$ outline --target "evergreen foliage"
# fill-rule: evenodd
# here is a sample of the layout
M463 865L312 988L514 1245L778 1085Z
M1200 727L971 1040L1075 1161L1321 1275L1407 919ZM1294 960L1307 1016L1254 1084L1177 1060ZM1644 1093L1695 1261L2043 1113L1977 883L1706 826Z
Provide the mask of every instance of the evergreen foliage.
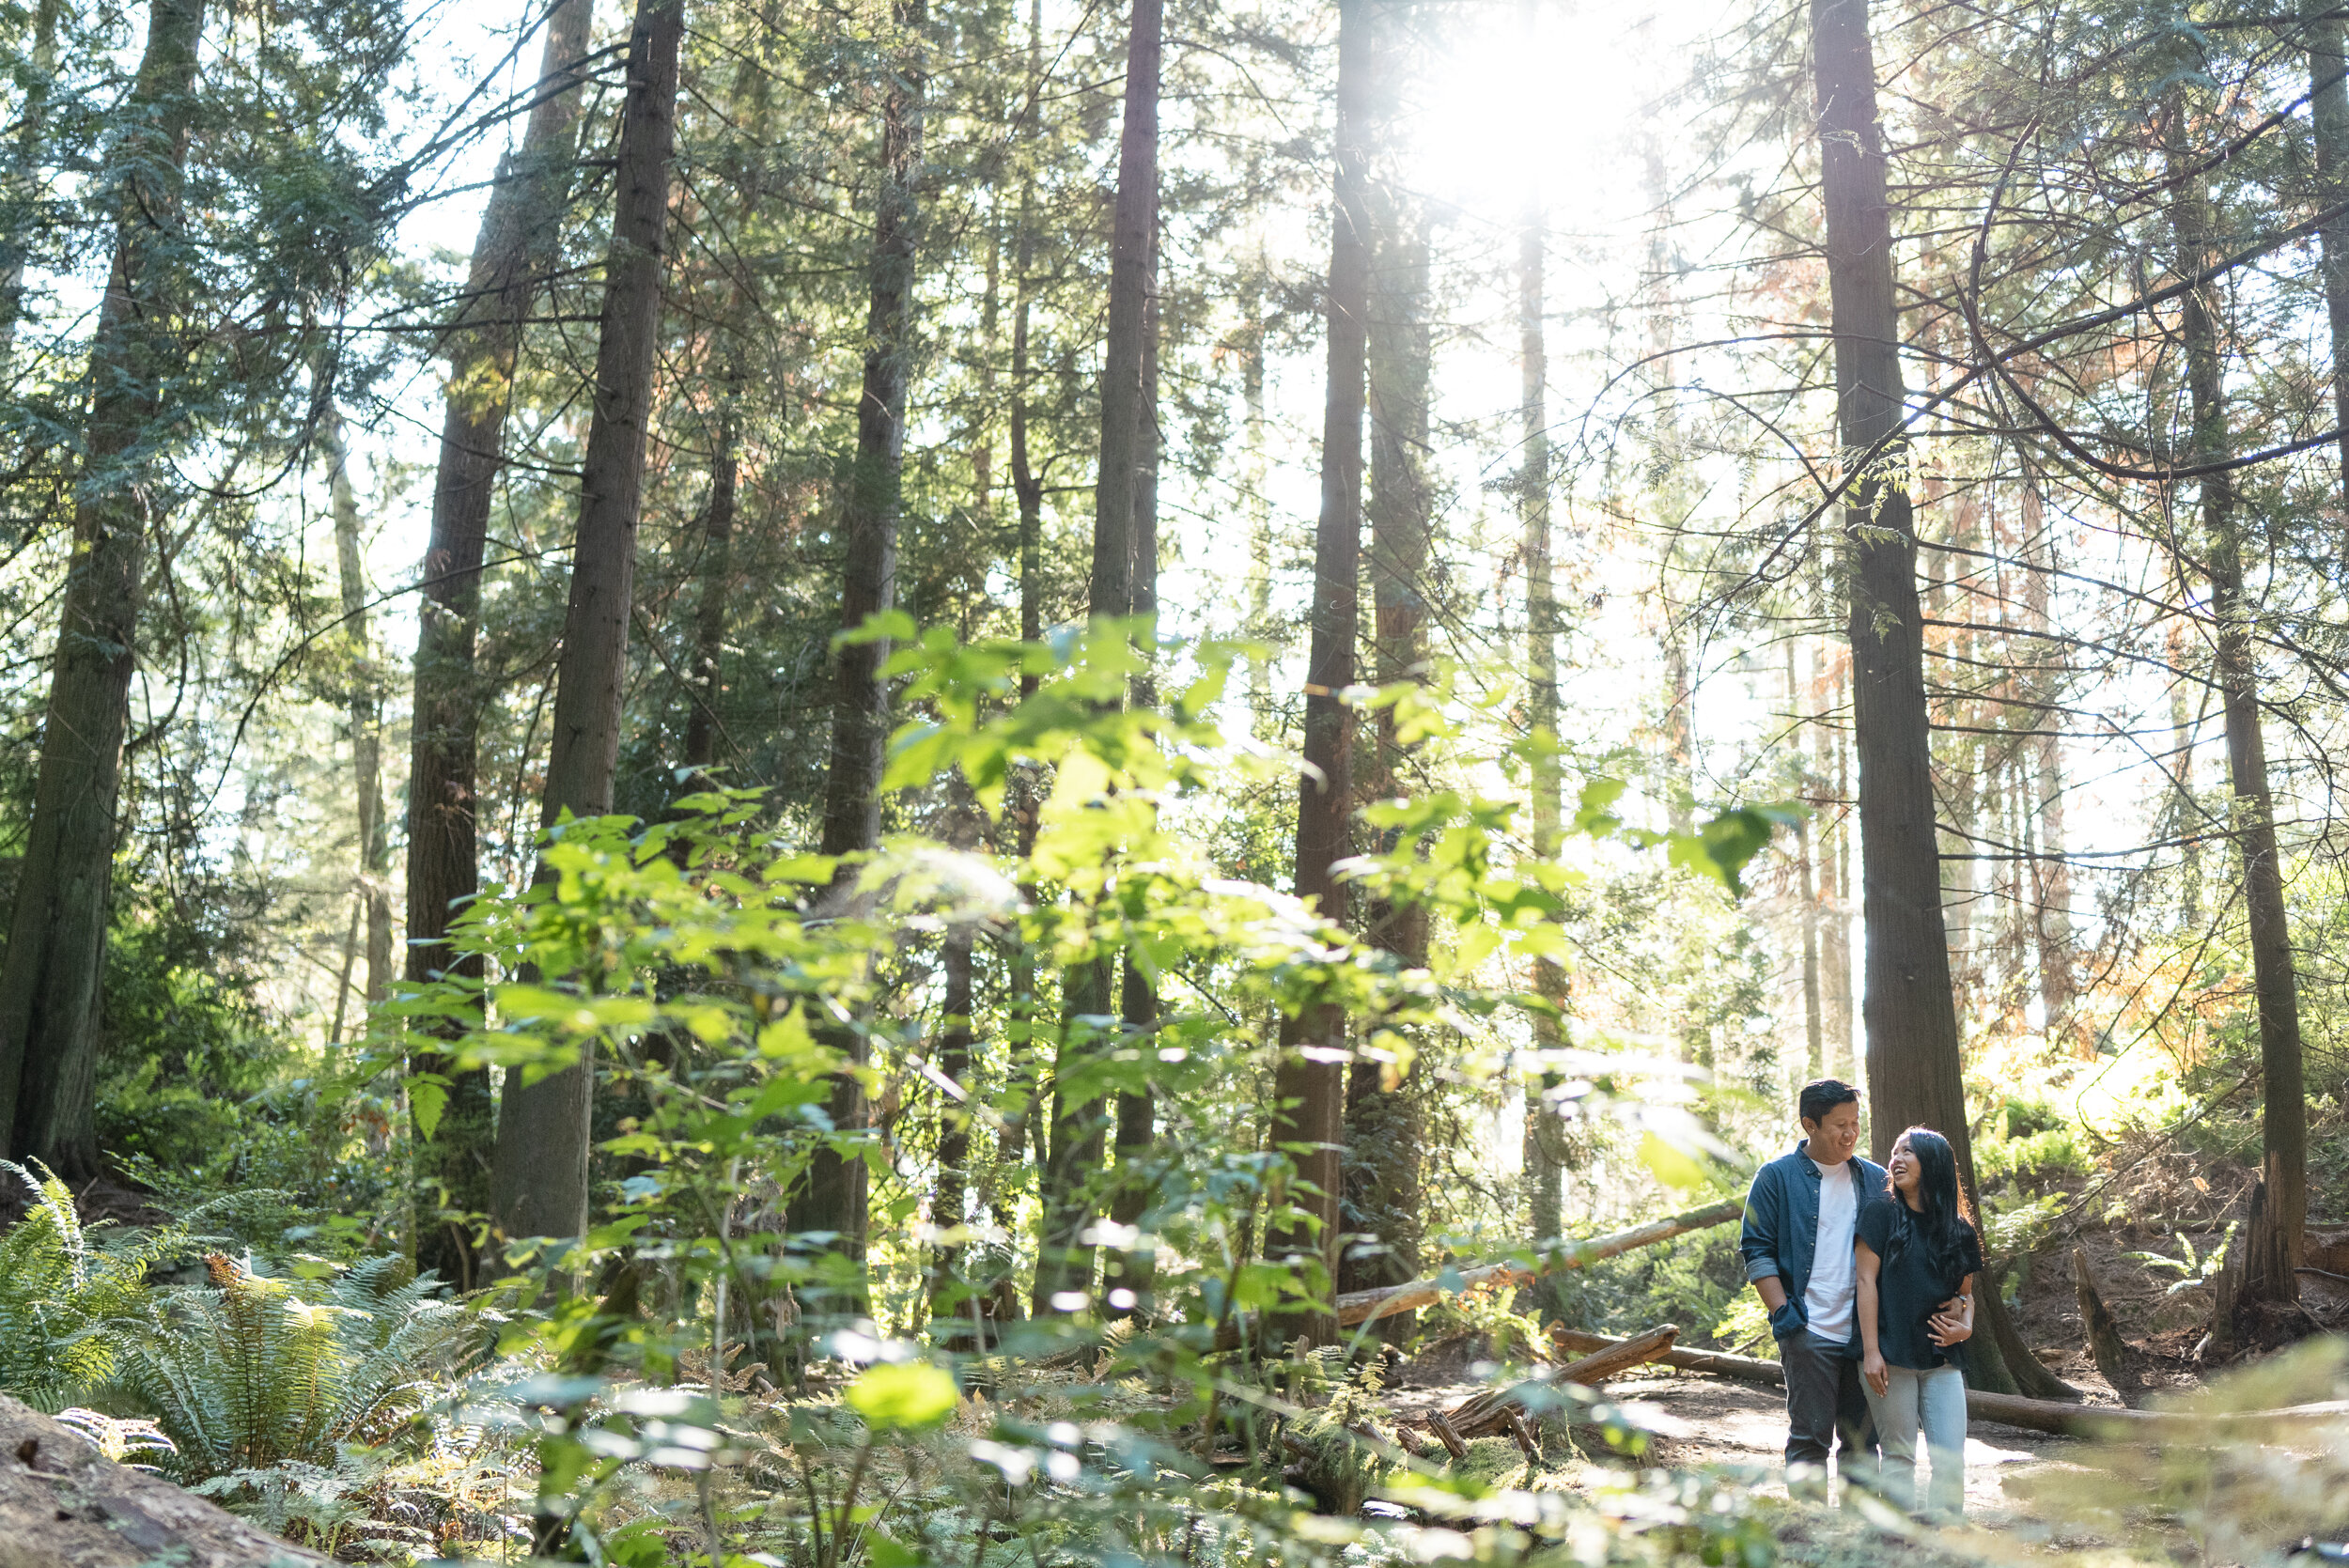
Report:
M1410 1452L1371 1340L1532 1363L1556 1323L1763 1353L1769 1331L1725 1234L1336 1330L1333 1293L1456 1270L1724 1197L1791 1141L1789 1091L1817 1073L1863 1081L1883 1140L1929 1095L1983 1215L1991 1368L2045 1390L2076 1245L2108 1246L2183 1383L2349 1319L2330 1219L2349 1214L2349 85L2339 14L2232 1L1600 8L1170 3L1150 112L1127 62L1159 8L918 0L429 5L421 0L25 0L0 8L0 886L12 908L0 1036L0 1388L306 1544L347 1556L852 1567L1767 1561L1781 1546L1869 1562L1884 1548L1646 1445L1635 1412L1563 1410L1621 1485L1486 1437L1459 1463ZM2333 1456L2100 1456L2225 1561L2346 1524ZM2349 1390L2338 1362L2303 1351L2294 1398ZM627 81L638 19L681 52Z

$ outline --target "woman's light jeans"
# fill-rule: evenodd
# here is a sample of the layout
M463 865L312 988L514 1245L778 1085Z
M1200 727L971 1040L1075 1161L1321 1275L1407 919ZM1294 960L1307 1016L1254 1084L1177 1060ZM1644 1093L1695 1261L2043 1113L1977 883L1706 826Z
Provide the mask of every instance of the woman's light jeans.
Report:
M1916 1512L1916 1464L1921 1432L1932 1472L1926 1504L1932 1513L1952 1516L1963 1514L1965 1492L1966 1387L1962 1371L1951 1365L1922 1372L1889 1365L1889 1387L1881 1397L1870 1387L1866 1390L1882 1449L1881 1486L1888 1501L1905 1510Z

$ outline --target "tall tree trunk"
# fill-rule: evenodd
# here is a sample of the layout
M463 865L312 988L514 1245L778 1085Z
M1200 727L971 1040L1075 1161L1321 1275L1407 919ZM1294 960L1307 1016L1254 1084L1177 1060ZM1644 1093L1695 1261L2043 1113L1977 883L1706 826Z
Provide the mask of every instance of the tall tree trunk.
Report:
M883 105L881 168L878 184L855 459L841 508L844 631L894 607L913 287L919 221L919 180L926 78L915 36L927 24L925 0L897 0L892 14L905 52L894 61ZM888 730L887 695L881 671L890 652L887 639L841 645L836 657L832 759L827 776L821 848L832 856L868 853L879 842L881 804L879 790Z
M1943 915L1912 513L1905 484L1906 466L1898 306L1867 0L1811 0L1841 442L1845 463L1856 463L1881 439L1887 446L1849 491L1845 513L1860 812L1862 906L1866 926L1864 1014L1874 1153L1882 1159L1903 1127L1923 1123L1950 1137L1968 1192L1975 1186ZM1971 1374L1983 1387L2007 1391L2050 1392L2062 1386L2023 1348L1995 1287L1980 1290Z
M2193 753L2199 716L2191 695L2200 663L2191 645L2186 614L2170 617L2165 632L2167 661L2172 674L2170 693L2173 836L2177 839L2180 864L2179 929L2183 934L2199 931L2201 924L2201 863L2202 810L2197 797ZM2177 587L2182 607L2190 601L2182 564Z
M2332 0L2307 0L2305 30L2310 82L2311 123L2322 205L2332 206L2349 198L2349 45L2344 44L2344 24ZM2344 506L2349 506L2349 215L2326 222L2321 232L2322 271L2332 348L2331 378ZM2344 518L2338 551L2349 555L2349 518Z
M2093 1056L2093 1035L2073 1029L2069 1016L2073 996L2072 885L2065 846L2064 782L2058 706L2063 694L2061 667L2056 664L2032 683L2032 763L2036 851L2032 860L2034 924L2046 1038L2052 1044L2068 1039L2075 1055ZM2052 647L2051 589L2059 562L2034 477L2026 472L2023 511L2024 610L2043 650Z
M349 454L339 413L330 396L320 412L318 437L328 469L330 505L335 537L343 626L353 654L346 714L350 727L359 846L358 883L366 912L366 1001L371 1007L388 997L392 965L393 921L389 882L390 843L381 788L381 691L366 610L367 589L361 550L359 507L348 471Z
M639 0L630 39L617 161L615 206L606 268L591 423L583 454L582 490L562 646L558 659L541 826L554 828L567 813L583 820L610 813L619 747L638 527L661 326L684 0ZM590 1058L532 1083L510 1072L504 1087L492 1178L492 1215L508 1236L583 1236L588 1220L588 1161L595 1063Z
M715 766L719 732L718 706L723 688L721 666L723 655L729 596L732 590L732 553L738 499L739 419L734 396L736 379L730 375L719 415L708 498L702 522L701 593L697 608L692 675L695 689L690 695L683 761L699 775Z
M941 1075L971 1096L961 1102L941 1099L937 1183L931 1200L932 1226L950 1233L965 1225L973 1181L972 1108L979 1094L972 1052L972 1006L973 931L967 922L950 924L940 944L943 991L935 1059ZM971 421L974 440L972 515L985 526L993 522L991 434L1001 318L1002 208L999 178L989 181L988 193L988 250L981 316L982 353L979 405ZM977 1334L966 1334L962 1327L974 1317L962 1276L966 1247L961 1241L941 1240L932 1258L929 1298L933 1342L957 1349L984 1350ZM960 850L973 847L982 830L959 788L953 793L948 842ZM976 1183L983 1206L997 1191L989 1172ZM952 1327L937 1327L943 1316L957 1320Z
M28 831L0 984L0 1126L16 1158L39 1158L68 1181L96 1176L101 1170L92 1120L99 1007L129 706L148 559L148 520L163 504L149 445L185 352L173 262L205 8L202 0L151 0L145 50L105 176L117 209L116 246L90 349L90 397L74 512L72 558L67 576Z
M1962 727L1947 737L1942 749L1948 785L1949 831L1944 835L1944 910L1961 1040L1979 986L1979 849L1974 838L1979 815L1986 751L1980 737L1962 729L1979 722L1977 706L1965 697L1952 697L1948 706L1951 725ZM1969 623L1952 632L1946 684L1954 691L1973 668L1975 634L1969 625L1980 618L1978 603L1957 581L1966 570L1978 536L1979 508L1969 497L1954 502L1949 535L1954 548L1943 590L1948 609L1937 607L1934 616Z
M1845 742L1844 672L1822 651L1821 709L1814 734L1813 760L1823 789L1828 792L1833 805L1822 835L1823 902L1827 906L1822 945L1823 981L1828 1071L1855 1080L1861 1075L1854 1048L1852 992L1849 829L1850 812L1849 753Z
M8 215L9 236L0 253L0 365L8 360L23 315L23 283L35 235L42 225L39 208L41 194L38 174L56 62L56 35L64 0L39 0L36 8L26 95L19 115L15 146L7 180L6 198L20 209Z
M1159 408L1159 227L1154 167L1143 329L1134 481L1131 613L1153 622L1144 670L1133 680L1130 700L1137 708L1155 707L1157 688L1149 661L1155 658L1159 573L1158 493L1161 434ZM1136 1227L1147 1212L1159 1179L1155 1147L1156 1102L1154 1087L1147 1082L1117 1093L1114 1140L1116 1183L1110 1217L1121 1226ZM1112 1312L1147 1314L1154 1306L1155 1247L1112 1250L1105 1261L1105 1281ZM1155 981L1128 953L1123 961L1121 1014L1128 1036L1143 1040L1143 1061L1156 1060L1146 1042L1159 1017Z
M1101 399L1101 429L1089 595L1090 614L1096 618L1134 613L1136 460L1142 436L1144 341L1158 210L1159 90L1162 50L1162 0L1133 0L1128 55L1118 184L1113 222Z
M899 41L882 107L881 167L878 183L855 458L839 521L843 567L842 629L850 631L894 606L907 405L913 341L913 294L920 229L919 194L926 82L926 0L894 0L892 15ZM887 639L842 644L835 654L835 691L820 849L827 856L863 855L878 847L889 714L883 667L890 652ZM864 1161L826 1141L814 1152L806 1176L786 1206L789 1230L834 1234L832 1250L861 1264L866 1245L868 1169ZM833 1128L853 1134L868 1124L862 1088L851 1073L833 1078L827 1109ZM856 1064L863 1063L863 1036L847 1030L830 1041ZM857 872L844 866L833 883L832 897L847 898Z
M1355 678L1361 521L1361 484L1369 279L1366 132L1373 0L1339 0L1331 257L1328 279L1327 386L1306 687L1304 754L1295 845L1294 892L1325 917L1343 923L1348 912L1347 888L1333 871L1349 850L1354 718L1341 695ZM1339 1059L1349 1033L1344 1009L1330 1002L1283 1020L1274 1088L1272 1144L1292 1158L1299 1185L1290 1197L1303 1217L1268 1230L1266 1257L1308 1271L1302 1281L1318 1298L1312 1308L1281 1313L1281 1334L1327 1343L1335 1333L1334 1308L1328 1302L1338 1238L1344 1082Z
M958 922L949 927L941 944L944 985L935 1057L939 1073L948 1080L968 1090L972 1082L972 938L970 924ZM949 1233L965 1225L970 1179L972 1118L967 1106L941 1100L937 1178L931 1200L931 1225ZM969 1309L958 1300L962 1287L957 1269L964 1249L960 1242L941 1242L932 1257L928 1302L934 1326L948 1318L968 1318ZM945 1333L941 1343L967 1343L958 1328Z
M1043 634L1042 483L1030 453L1028 419L1035 237L1034 162L1042 79L1041 0L1030 0L1024 113L1015 130L1021 168L1015 248L1016 280L1011 348L1008 458L1018 519L1020 638L1030 644L1040 643ZM1039 1015L1035 949L1016 932L1009 955L1009 1014L1004 1121L999 1131L999 1164L1015 1169L1023 1164L1031 1130L1039 1126L1036 1021ZM1040 803L1034 769L1022 768L1010 782L1018 859L1024 867L1034 849ZM1007 1227L1013 1217L1012 1194L998 1185L995 1221ZM1040 675L1023 671L1019 691L1023 702L1040 691ZM1034 884L1022 883L1021 900L1032 908L1038 897Z
M1431 218L1401 179L1389 106L1419 58L1410 10L1395 6L1382 11L1376 42L1378 170L1367 194L1375 228L1367 354L1370 483L1367 501L1374 681L1381 689L1427 679L1427 590L1433 496L1423 457L1428 448L1432 341L1429 316ZM1345 1115L1344 1241L1337 1286L1343 1292L1399 1283L1417 1277L1423 1224L1421 1179L1424 1138L1418 1074L1399 1075L1393 1063L1362 1057L1349 1067ZM1365 913L1366 939L1409 969L1428 965L1428 918L1423 905L1380 900ZM1379 707L1365 797L1396 800L1412 794L1411 764L1416 746L1402 740L1392 706ZM1397 1343L1414 1332L1415 1312L1378 1320L1379 1336ZM1389 832L1378 846L1391 854L1399 841Z
M1148 440L1156 443L1155 411L1143 409L1151 279L1158 210L1159 102L1163 22L1161 0L1134 0L1130 21L1117 191L1113 217L1088 613L1095 623L1137 613L1135 588L1139 540L1136 523L1144 416L1153 423ZM1095 1251L1081 1240L1094 1219L1092 1191L1097 1183L1108 1130L1100 1100L1070 1098L1062 1086L1080 1059L1115 1042L1075 1020L1124 1013L1125 995L1112 996L1112 961L1103 955L1071 970L1065 984L1065 1021L1052 1090L1050 1148L1040 1197L1041 1227L1034 1289L1039 1312L1090 1293ZM1142 1007L1135 976L1126 987ZM1126 1135L1127 1108L1120 1107L1119 1131ZM1155 474L1149 498L1155 507Z
M1671 183L1659 140L1644 137L1643 199L1648 203L1651 224L1647 262L1648 281L1657 297L1646 312L1650 358L1647 373L1656 396L1650 467L1659 476L1650 487L1649 503L1667 539L1657 582L1657 602L1666 608L1658 637L1665 665L1667 698L1662 718L1667 819L1671 831L1687 834L1694 830L1694 693L1688 659L1690 631L1685 613L1672 609L1672 580L1680 569L1681 539L1696 505L1688 479L1693 465L1684 448L1672 355L1679 331L1672 279L1675 265Z
M1244 506L1249 521L1246 636L1268 646L1250 660L1249 703L1253 735L1269 742L1280 722L1271 692L1273 621L1271 606L1271 572L1274 546L1272 511L1268 491L1268 463L1266 412L1266 287L1268 267L1262 232L1258 233L1254 261L1245 269L1241 303L1241 365L1245 452L1243 466Z
M2238 1304L2295 1302L2307 1210L2307 1114L2295 966L2264 749L2254 633L2255 610L2245 588L2243 528L2230 471L2200 476L2202 537L2215 626L2214 677L2221 694L2233 806L2232 827L2240 859L2259 1018L2263 1101L2263 1203L2255 1203L2243 1251ZM2193 461L2201 466L2232 458L2217 314L2206 285L2190 289L2181 301L2180 320L2192 412ZM2172 87L2165 110L2165 142L2170 165L2177 276L2192 277L2207 265L2217 247L2217 225L2186 139L2185 91Z
M1559 629L1553 568L1550 468L1547 413L1546 281L1546 210L1538 187L1531 193L1518 232L1518 301L1521 463L1518 491L1525 582L1529 730L1535 751L1532 772L1532 851L1536 860L1554 860L1563 846L1563 782L1558 756L1560 711L1556 639ZM1559 1079L1555 1069L1544 1064L1527 1087L1521 1161L1531 1234L1537 1243L1556 1239L1563 1232L1562 1174L1548 1090ZM1569 1000L1565 972L1558 964L1536 960L1531 980L1543 1006L1532 1015L1532 1043L1537 1053L1558 1051L1564 1044L1563 1015ZM1677 691L1667 727L1675 737L1675 760L1686 760L1686 693ZM1532 0L1520 8L1530 50L1537 13ZM1676 778L1673 815L1677 822L1686 780ZM1676 660L1680 645L1675 636L1669 644ZM1686 665L1674 663L1682 686Z
M1816 877L1814 863L1814 836L1808 817L1797 824L1797 891L1800 945L1800 969L1808 1079L1814 1080L1825 1076L1824 1024L1820 988L1820 960ZM1808 719L1797 670L1797 651L1792 639L1786 646L1786 678L1790 707L1790 723L1797 734Z
M453 913L479 891L477 727L485 696L474 663L485 546L515 372L529 312L558 259L561 221L574 154L581 83L592 23L593 0L561 0L549 11L534 104L519 149L501 162L482 219L464 296L444 346L450 361L429 536L425 554L414 670L407 827L404 978L419 986L453 966L443 943ZM419 1216L453 1215L419 1226L417 1265L467 1292L479 1283L469 1217L489 1211L494 1110L489 1068L458 1069L446 1055L418 1049L410 1057L410 1075L443 1079L445 1099L429 1138L423 1119L416 1127L414 1203ZM480 965L467 958L454 971L478 980Z

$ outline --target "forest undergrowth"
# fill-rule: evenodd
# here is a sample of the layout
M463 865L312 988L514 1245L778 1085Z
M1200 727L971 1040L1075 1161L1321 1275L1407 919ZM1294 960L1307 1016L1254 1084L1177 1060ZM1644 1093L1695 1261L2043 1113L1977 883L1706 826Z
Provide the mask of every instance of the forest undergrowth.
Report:
M1688 1345L1763 1348L1729 1226L1540 1278L1535 1287L1456 1292L1404 1327L1314 1348L1292 1328L1322 1282L1315 1255L1272 1252L1296 1167L1194 1118L1263 1072L1264 1046L1226 1029L1227 1009L1297 1011L1334 996L1394 1055L1433 1027L1472 1032L1514 992L1483 989L1483 932L1540 951L1559 895L1487 862L1472 800L1399 812L1396 848L1360 866L1365 883L1438 908L1459 939L1433 973L1382 962L1265 887L1203 874L1156 825L1215 748L1219 656L1156 717L1082 702L1127 680L1125 643L1113 638L1057 653L931 644L904 663L947 722L905 732L894 766L930 772L941 749L982 791L1014 790L1037 755L1058 763L1024 873L917 839L877 857L848 904L813 899L834 869L776 839L755 791L708 793L664 822L567 821L548 838L545 880L478 900L458 925L489 978L453 974L391 1003L366 1048L244 1100L203 1164L129 1162L148 1223L85 1222L74 1193L37 1166L7 1168L23 1218L0 1235L0 1389L66 1416L109 1453L152 1467L291 1538L356 1560L558 1558L624 1564L784 1562L796 1568L1037 1563L1856 1561L1912 1528L1880 1508L1855 1526L1779 1496L1766 1465L1680 1467L1641 1405L1555 1383L1548 1325L1618 1333L1677 1322ZM1170 1129L1139 1194L1129 1166L1104 1172L1083 1244L1142 1292L1025 1312L1005 1281L1036 1253L1018 1230L921 1222L936 1172L813 1113L858 1062L933 1063L934 1025L862 1007L875 972L926 944L1014 924L1066 972L1111 953L1139 953L1215 1001L1134 1027L1101 1019L1090 1092L1108 1099L1146 1071ZM2146 1355L2206 1320L2245 1172L2222 1102L2187 1105L2158 1072L2100 1122L2057 1109L2084 1064L1978 1081L1980 1194L1994 1275L2044 1358L2061 1363L2081 1339L2049 1267L2083 1241L2137 1242L2107 1284ZM459 1295L391 1244L418 1221L385 1209L386 1166L408 1157L387 1095L429 1103L441 1085L400 1068L420 1033L448 1061L528 1076L594 1054L625 1108L600 1141L599 1222L583 1241L485 1249L496 1275ZM1659 1062L1641 1081L1619 1054L1567 1092L1580 1135L1626 1158L1646 1203L1734 1195L1780 1138L1766 1100ZM2129 1467L2135 1501L2112 1518L2067 1527L2118 1554L2227 1540L2263 1552L2341 1525L2336 1451L2229 1452L2239 1485L2140 1452L2067 1457L2079 1476ZM821 1154L876 1156L874 1205L920 1239L849 1255L834 1236L792 1229L789 1193ZM1394 1386L1422 1355L1455 1381L1518 1389L1525 1436L1476 1437L1457 1458L1393 1410ZM2336 1341L2316 1340L2280 1373L2248 1345L2170 1353L2175 1392L2223 1405L2339 1382ZM1730 885L1766 831L1726 820L1658 847ZM1499 1215L1439 1243L1430 1260L1569 1265L1574 1237L1489 1250ZM2041 1478L2024 1518L2052 1552L2080 1502ZM1015 1079L968 1107L972 1132L999 1132L1019 1105ZM988 717L977 703L1041 658L1045 691ZM1618 834L1595 784L1578 831ZM1040 905L1018 890L1048 871L1066 895ZM1980 1557L1975 1535L1934 1549Z

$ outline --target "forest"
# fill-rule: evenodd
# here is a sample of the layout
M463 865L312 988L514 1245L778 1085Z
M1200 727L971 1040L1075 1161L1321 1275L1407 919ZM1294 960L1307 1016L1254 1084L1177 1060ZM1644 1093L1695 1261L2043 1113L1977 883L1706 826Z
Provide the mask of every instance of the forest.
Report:
M816 1568L1498 1564L2279 1564L2349 1556L2349 8L2234 0L0 0L0 1568L538 1561ZM1857 1085L1867 1157L1937 1127L1979 1231L1962 1519L1909 1516L1843 1474L1843 1509L1787 1483L1782 1368L1737 1239L1756 1168L1795 1149L1802 1084Z

